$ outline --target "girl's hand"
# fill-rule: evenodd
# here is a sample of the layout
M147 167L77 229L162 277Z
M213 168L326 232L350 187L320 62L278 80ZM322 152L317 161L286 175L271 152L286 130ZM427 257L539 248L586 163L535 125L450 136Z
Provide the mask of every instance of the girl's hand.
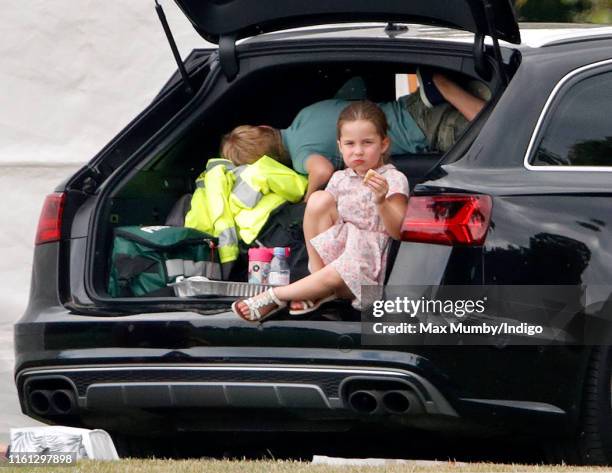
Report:
M385 177L377 173L373 173L364 184L371 189L374 196L374 200L376 204L381 204L384 202L389 189L388 183Z

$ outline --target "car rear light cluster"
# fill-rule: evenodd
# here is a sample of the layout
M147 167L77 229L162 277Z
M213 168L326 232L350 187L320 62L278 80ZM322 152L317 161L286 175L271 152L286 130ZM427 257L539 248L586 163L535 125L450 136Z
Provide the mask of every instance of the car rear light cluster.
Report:
M401 241L421 242L448 245L478 246L483 244L489 227L492 207L491 197L487 195L442 194L427 196L414 196L410 198L401 231Z
M39 220L36 234L35 245L61 240L61 229L62 219L65 201L65 194L61 193L54 193L48 195L45 199Z

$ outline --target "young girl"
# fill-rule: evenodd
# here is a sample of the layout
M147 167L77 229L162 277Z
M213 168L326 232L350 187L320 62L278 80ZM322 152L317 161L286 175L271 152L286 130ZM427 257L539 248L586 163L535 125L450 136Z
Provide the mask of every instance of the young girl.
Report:
M386 161L390 145L385 114L376 104L368 101L352 103L341 112L337 125L338 145L346 168L333 174L325 190L313 193L308 201L304 218L304 233L309 259L309 267L312 274L290 285L270 289L252 298L236 301L231 309L245 320L260 321L285 307L291 300L290 314L303 314L316 310L324 303L336 298L352 299L354 308L361 309L361 285L381 285L384 280L388 246L391 238L398 239L408 200L409 191L407 178Z

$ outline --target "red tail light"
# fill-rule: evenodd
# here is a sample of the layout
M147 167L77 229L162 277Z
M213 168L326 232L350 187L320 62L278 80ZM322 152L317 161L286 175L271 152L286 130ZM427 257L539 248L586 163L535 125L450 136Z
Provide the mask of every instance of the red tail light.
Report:
M477 246L484 242L489 227L492 207L491 196L482 195L442 194L430 196L415 196L410 198L407 210L401 230L401 240L406 241L433 243L453 246L458 245Z
M44 202L38 224L35 242L36 245L60 240L61 234L61 228L62 218L65 200L65 194L61 193L54 193L47 196Z

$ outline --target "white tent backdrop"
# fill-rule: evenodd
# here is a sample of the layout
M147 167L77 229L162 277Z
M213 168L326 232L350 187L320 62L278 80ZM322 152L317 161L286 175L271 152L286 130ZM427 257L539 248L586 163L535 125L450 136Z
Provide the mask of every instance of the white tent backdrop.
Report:
M2 4L2 18L3 40L0 45L0 79L2 86L0 97L0 163L81 163L93 155L151 100L176 67L170 49L155 11L153 0L84 0L77 2L70 0L28 0L27 7L20 0L4 0ZM161 1L184 58L192 48L206 45L172 0Z
M2 5L0 56L0 186L2 190L0 251L0 443L8 440L8 428L35 425L34 421L21 415L12 378L12 325L23 312L27 302L35 228L44 196L96 153L150 102L176 68L171 52L154 7L154 0L27 0L3 0ZM172 0L160 0L183 58L194 48L210 46L200 38Z

